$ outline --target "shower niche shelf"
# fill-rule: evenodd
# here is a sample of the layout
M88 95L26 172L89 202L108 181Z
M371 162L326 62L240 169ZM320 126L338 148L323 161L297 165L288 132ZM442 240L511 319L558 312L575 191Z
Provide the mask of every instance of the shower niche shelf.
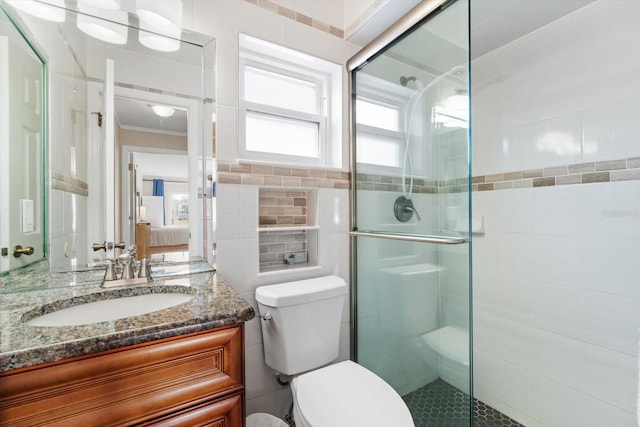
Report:
M317 190L290 188L259 188L259 222L258 226L259 244L259 274L277 271L297 270L317 266L318 236L319 226L317 222Z

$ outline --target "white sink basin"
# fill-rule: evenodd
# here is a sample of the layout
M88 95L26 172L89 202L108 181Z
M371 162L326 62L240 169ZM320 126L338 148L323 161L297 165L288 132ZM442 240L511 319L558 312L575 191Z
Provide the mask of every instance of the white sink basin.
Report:
M186 302L192 299L193 295L182 293L152 293L142 295L110 299L81 304L56 311L29 320L25 323L31 326L49 327L72 326L83 325L114 320L141 315L172 307Z

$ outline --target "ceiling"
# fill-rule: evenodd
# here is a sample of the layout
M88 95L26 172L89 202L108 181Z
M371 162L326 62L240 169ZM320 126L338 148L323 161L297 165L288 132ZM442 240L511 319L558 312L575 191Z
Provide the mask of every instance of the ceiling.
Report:
M560 18L596 0L469 0L470 4L471 52L472 59L479 57ZM418 4L421 0L389 0L387 4L368 20L347 39L351 42L363 46L371 41L402 16ZM444 24L437 24L429 30L440 38L464 49L468 48L466 32L461 31L458 24L447 25L443 23L452 20L443 15L439 21ZM418 52L425 47L417 45L412 47L414 52ZM454 5L458 7L465 7L465 2L460 0Z
M187 110L176 109L173 115L166 118L162 118L156 115L151 108L151 104L142 101L116 97L115 100L115 118L120 128L126 129L143 131L176 135L187 135Z

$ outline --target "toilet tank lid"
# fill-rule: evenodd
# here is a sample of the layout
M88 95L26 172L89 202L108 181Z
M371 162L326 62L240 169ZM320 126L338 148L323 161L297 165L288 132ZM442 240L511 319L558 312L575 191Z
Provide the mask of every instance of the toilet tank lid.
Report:
M337 276L325 276L316 278L283 283L258 287L256 290L256 300L263 305L271 307L279 307L302 304L309 302L336 297L347 293L347 284L343 279Z

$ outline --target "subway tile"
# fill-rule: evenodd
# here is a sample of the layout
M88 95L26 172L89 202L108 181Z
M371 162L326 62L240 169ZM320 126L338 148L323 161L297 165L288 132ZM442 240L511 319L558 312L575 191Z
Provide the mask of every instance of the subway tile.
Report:
M517 171L515 172L503 173L503 180L509 181L512 180L517 180L522 179L522 171Z
M263 183L264 185L283 186L282 181L283 177L279 176L264 176L263 179Z
M479 184L478 186L478 190L481 191L490 191L494 190L494 184L492 183L486 183L484 184Z
M295 178L283 177L283 186L288 187L286 186L295 187L301 187L301 178Z
M627 159L627 168L640 168L640 157L631 157Z
M533 186L534 188L539 187L554 186L556 184L555 179L555 177L547 177L543 178L534 178L533 181Z
M566 175L567 173L567 166L557 166L559 167L554 167L544 168L543 171L543 176L546 177L557 176Z
M543 170L541 169L536 169L532 170L526 170L522 172L522 177L525 178L541 178L545 175L543 175Z
M588 183L609 182L610 180L610 173L608 172L598 172L594 173L590 173L582 174L582 182L583 184Z
M309 26L313 26L313 19L310 17L301 13L296 12L296 21Z
M342 179L342 171L327 170L326 173L326 178L331 179L335 179L339 180ZM382 176L379 177L382 178Z
M250 164L231 164L230 167L230 171L231 173L250 174L252 173L252 165Z
M571 174L576 174L594 172L595 170L595 163L591 162L592 163L585 163L569 165L568 168L568 173Z
M283 6L279 5L277 11L279 15L295 20L295 11L292 10Z
M326 174L325 170L317 169L310 169L309 174L310 177L315 178L326 178ZM368 175L366 174L358 174L357 180L360 181L365 181L365 183L368 179Z
M259 175L254 175L242 174L241 177L241 183L247 185L262 185L263 183L263 177Z
M613 170L626 169L627 165L626 159L621 160L608 161L600 162L596 162L596 171L606 171Z
M640 169L626 169L628 170L623 170L611 171L611 181L635 180L640 180Z
M273 166L267 165L262 165L254 164L253 167L252 173L258 175L273 175Z
M283 176L291 176L291 168L285 167L280 167L274 166L273 169L273 173L274 175Z
M560 176L556 177L556 185L563 185L580 184L582 181L582 175L580 174L572 174L574 175L570 175Z
M218 176L218 182L221 183L237 184L241 184L241 175L228 173L219 173Z
M494 190L498 190L511 189L513 188L513 183L511 182L496 182L498 183L494 183ZM453 192L463 192L458 190Z
M314 178L302 178L301 181L301 186L304 187L311 187L311 188L319 186L318 185L318 179Z
M309 177L309 169L297 168L291 168L291 176L298 177Z
M485 183L485 176L483 175L479 176L472 177L472 183L475 184Z
M503 174L499 173L501 174L496 174L486 175L485 177L485 181L486 183L497 182L502 181L503 175Z

